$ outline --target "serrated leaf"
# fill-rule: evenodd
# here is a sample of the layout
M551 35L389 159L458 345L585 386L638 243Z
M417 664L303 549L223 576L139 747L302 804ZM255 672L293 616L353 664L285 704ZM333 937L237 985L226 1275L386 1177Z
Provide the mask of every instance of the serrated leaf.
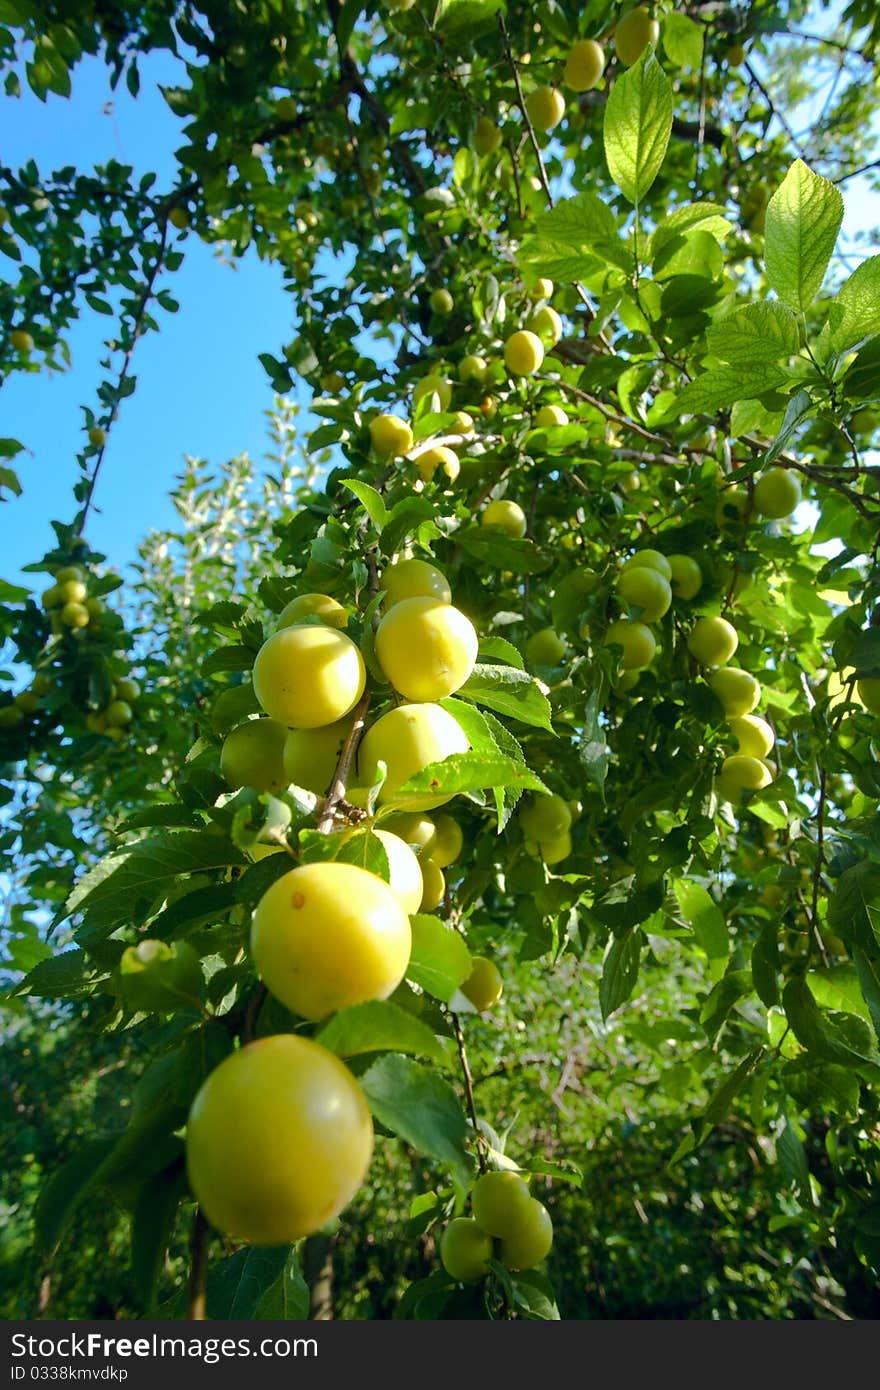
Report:
M569 199L562 200L537 218L535 236L524 244L522 254L526 261L533 262L540 247L540 255L574 253L601 259L628 272L632 266L632 255L620 233L614 213L597 195L590 192L582 192Z
M507 757L470 752L462 754L455 754L430 765L404 783L388 801L387 805L406 806L407 802L422 798L427 794L452 796L461 793L506 786L542 791L547 790L543 783L531 770Z
M787 377L782 368L770 363L743 363L736 366L723 367L707 371L685 386L678 394L673 409L676 414L713 414L742 400L753 399L779 386Z
M448 1065L447 1055L432 1030L417 1017L388 1001L373 1000L350 1007L335 1014L316 1036L316 1041L343 1058L374 1052L394 1052L428 1057L442 1065Z
M463 937L452 927L435 916L426 914L417 914L411 918L412 936L412 950L406 978L418 985L428 994L444 1003L448 1003L462 983L468 978L472 968L471 957Z
M831 335L832 346L839 353L850 350L871 336L880 332L880 255L875 255L862 262L841 286L834 301Z
M801 1104L810 1111L828 1111L843 1118L855 1117L858 1112L860 1089L859 1077L852 1071L844 1067L823 1061L817 1062L806 1055L787 1062L782 1071L783 1084L788 1092Z
M477 663L465 684L457 692L458 698L466 698L526 724L553 732L551 706L533 676L515 667Z
M188 1187L183 1159L179 1157L171 1166L148 1179L141 1191L132 1214L132 1272L137 1289L148 1311L153 1307L158 1276L167 1248L176 1213L181 1200L187 1195Z
M803 312L812 304L820 288L837 239L843 216L843 199L839 189L828 180L815 173L799 158L793 164L767 205L764 236L767 277L780 298L795 309Z
M249 1320L254 1318L257 1308L268 1292L283 1275L292 1248L287 1245L266 1247L252 1247L240 1250L212 1267L207 1281L207 1312L209 1319L228 1320Z
M455 718L466 735L472 751L494 756L499 750L497 739L485 715L473 704L451 697L446 697L439 702L444 709ZM506 754L508 749L501 749Z
M78 1152L51 1173L41 1187L34 1211L34 1230L38 1247L45 1252L53 1248L76 1207L92 1188L94 1172L113 1149L115 1141L112 1137L88 1141Z
M735 1005L751 988L752 981L750 971L730 971L715 984L701 1007L700 1020L710 1041L713 1046L724 1023Z
M465 1147L467 1124L459 1099L450 1084L420 1064L409 1059L391 1054L380 1059L360 1076L360 1084L371 1110L380 1123L426 1157L433 1158L449 1165L462 1186L468 1186L474 1167Z
M766 301L742 307L714 324L706 331L707 345L711 354L730 364L748 364L758 362L780 362L796 353L799 348L798 324L794 313L785 306L771 301Z
M649 261L652 265L656 257L660 254L667 242L695 229L706 231L720 242L732 225L722 205L706 202L698 202L677 208L664 219L653 231L649 245Z
M603 126L605 154L611 176L629 202L638 205L654 183L664 160L672 128L673 114L672 86L654 54L653 45L649 44L638 62L618 77L607 100Z

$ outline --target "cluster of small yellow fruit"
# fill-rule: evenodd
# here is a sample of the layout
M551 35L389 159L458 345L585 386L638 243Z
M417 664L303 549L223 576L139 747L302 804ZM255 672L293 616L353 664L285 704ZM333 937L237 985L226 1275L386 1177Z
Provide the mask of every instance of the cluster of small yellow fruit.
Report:
M656 652L657 642L650 625L659 621L668 611L674 598L689 600L696 596L702 586L703 578L699 565L693 558L685 554L666 555L654 549L646 548L638 551L623 564L615 586L619 597L636 616L622 617L611 622L605 636L605 645L617 645L621 647L619 690L631 689L637 680L639 671L650 663Z
M475 1183L470 1196L472 1216L454 1218L444 1229L440 1244L441 1261L447 1273L458 1282L472 1283L489 1274L488 1260L496 1258L511 1271L528 1270L541 1263L551 1251L553 1236L552 1221L544 1205L530 1194L524 1177L513 1169L485 1172Z
M42 605L51 615L52 632L58 634L66 628L75 630L85 628L91 623L97 622L105 611L105 606L101 598L88 596L85 571L78 565L62 566L54 572L52 585L42 593Z
M285 1035L243 1048L208 1077L193 1105L187 1130L187 1162L190 1185L212 1223L229 1235L260 1244L294 1240L322 1226L345 1206L364 1179L372 1148L372 1126L362 1092L346 1068L316 1043ZM462 831L451 815L425 816L452 798L431 794L413 799L406 814L387 814L385 826L374 830L387 855L389 881L363 867L334 859L299 864L275 880L253 910L249 947L257 974L271 995L298 1016L316 1024L352 1005L387 999L404 979L412 948L411 915L438 907L446 893L444 870L462 851ZM284 608L254 660L253 687L265 715L236 726L223 741L220 766L231 787L277 792L292 784L324 797L329 791L366 687L367 671L359 647L345 631L350 614L335 598L315 593L298 595ZM403 783L430 764L470 748L464 731L437 701L464 685L477 659L477 635L468 618L452 605L450 588L439 568L409 556L390 565L380 578L385 607L375 633L375 656L386 678L404 700L370 725L361 741L353 787L345 787L347 799L370 803L380 760L388 771L375 803L380 809ZM501 978L493 961L477 956L460 990L477 1010L488 1009L501 995ZM294 1070L272 1126L253 1129L263 1077L274 1076L286 1056ZM219 1152L213 1140L221 1111L226 1130L248 1134L246 1162L237 1139ZM318 1115L301 1097L320 1081L335 1104L332 1126L323 1100ZM261 846L253 858L288 849L287 843Z
M743 793L761 789L773 781L773 772L765 760L774 746L775 736L771 726L763 719L753 714L760 700L761 688L757 679L745 670L727 665L738 648L738 634L730 622L718 615L698 618L687 637L687 649L701 665L709 669L707 683L722 705L731 733L737 740L738 752L725 758L715 781L717 794L723 800L738 805Z
M631 67L639 60L649 43L656 46L660 33L660 24L645 5L638 5L622 16L613 30L612 40L616 57L624 67ZM578 94L595 89L603 77L606 65L606 54L603 45L594 39L582 39L575 42L566 56L562 78L564 86ZM548 134L560 124L566 112L566 98L556 85L539 85L525 97L524 107L529 121L535 131ZM474 135L474 150L482 157L497 152L502 142L502 131L487 115L478 119ZM527 59L522 59L522 66L528 67Z
M136 680L129 678L119 678L112 683L108 702L102 710L88 712L85 717L85 724L89 732L102 735L115 741L122 739L134 716L133 703L140 696L140 686Z

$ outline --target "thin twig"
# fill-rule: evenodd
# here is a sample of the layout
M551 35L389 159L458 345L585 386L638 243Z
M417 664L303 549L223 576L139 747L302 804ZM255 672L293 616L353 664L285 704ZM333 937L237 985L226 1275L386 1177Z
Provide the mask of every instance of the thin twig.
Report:
M477 1159L481 1174L488 1171L488 1164L485 1151L486 1141L479 1127L474 1094L474 1085L466 1050L463 1033L458 1015L450 1010L462 1070L468 1111L474 1131L477 1150Z
M192 1224L189 1248L190 1266L188 1286L187 1320L206 1320L206 1291L209 1235L210 1229L200 1207L196 1207Z

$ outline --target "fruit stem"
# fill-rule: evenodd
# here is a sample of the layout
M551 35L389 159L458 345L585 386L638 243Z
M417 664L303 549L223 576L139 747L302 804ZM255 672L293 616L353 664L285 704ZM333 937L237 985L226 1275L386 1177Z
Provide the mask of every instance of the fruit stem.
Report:
M486 1141L479 1127L476 1109L473 1081L466 1050L463 1033L458 1015L450 1010L463 1076L468 1112L475 1133L478 1166L482 1174L489 1170L485 1150Z
M331 830L335 811L344 798L349 771L356 747L364 728L366 714L371 700L371 692L367 689L356 706L352 726L341 752L321 816L317 825L318 832L326 834Z
M208 1256L209 1227L200 1207L196 1206L189 1244L190 1266L188 1286L187 1320L206 1320L206 1288Z

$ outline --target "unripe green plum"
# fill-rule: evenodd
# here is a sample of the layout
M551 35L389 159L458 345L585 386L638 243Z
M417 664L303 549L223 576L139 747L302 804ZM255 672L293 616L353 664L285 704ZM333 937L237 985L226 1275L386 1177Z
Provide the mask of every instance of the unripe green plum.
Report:
M786 469L776 467L770 469L759 477L755 484L753 498L755 510L761 516L768 519L780 519L790 516L801 501L801 486L797 477Z
M751 502L748 494L744 489L736 487L726 487L721 493L715 506L715 521L721 529L734 529L743 526L751 509Z
M450 481L455 481L459 474L461 465L458 457L454 450L445 445L436 445L424 450L415 456L414 462L417 470L423 481L427 483L431 481L439 467Z
M728 662L737 650L739 640L737 632L727 620L715 616L698 618L687 637L687 646L690 653L702 666L720 666Z
M461 991L479 1012L487 1011L498 1001L503 992L502 976L493 962L484 956L473 956L471 973L461 986Z
M566 104L563 95L555 87L543 86L534 90L526 97L525 108L532 125L537 131L548 132L555 128L563 118Z
M0 728L13 728L23 723L25 717L25 713L20 707L13 703L0 706Z
M369 429L373 451L381 461L409 453L413 443L413 435L409 424L398 416L393 414L380 414L370 422Z
M91 426L88 431L88 438L89 442L94 448L102 448L106 442L106 432L99 426Z
M541 367L544 357L544 348L540 338L531 330L520 330L509 336L504 345L504 358L509 371L516 376L533 376Z
M335 599L328 595L316 593L310 593L297 596L285 605L275 622L274 627L276 631L297 624L307 617L318 616L326 625L339 629L346 628L348 615L346 609Z
M531 1199L526 1181L520 1174L509 1170L485 1172L475 1183L471 1195L471 1207L474 1220L489 1235L500 1239L517 1231L529 1215L528 1204Z
M452 312L454 305L453 297L449 290L441 287L433 291L429 298L430 309L436 314L445 316Z
M484 115L479 118L476 125L473 144L476 151L481 157L499 150L502 141L502 133L490 117Z
M562 319L555 309L548 305L542 305L530 318L527 325L528 330L536 334L543 341L554 347L561 339L564 331Z
M210 1223L231 1238L266 1246L291 1243L322 1228L346 1206L365 1179L373 1148L373 1124L365 1098L353 1076L334 1054L308 1038L278 1033L248 1044L226 1058L206 1079L193 1101L186 1128L186 1164L190 1186Z
M107 727L123 727L130 723L133 716L133 712L129 704L125 701L114 699L107 707L104 713Z
M441 905L444 899L446 888L445 877L439 865L431 857L422 859L421 866L423 889L420 904L419 911L427 913L432 912Z
M411 943L410 921L396 893L381 878L357 866L333 861L302 864L276 881L261 898L252 916L250 946L257 972L273 997L302 1017L316 1022L339 1010L358 1003L387 998L402 980L409 962Z
M556 631L553 627L545 627L530 635L527 639L525 645L525 657L530 664L557 665L564 660L567 650L567 643Z
M525 514L522 509L516 502L506 499L498 499L488 503L481 513L480 524L487 528L501 532L513 538L522 538L525 534L527 522Z
M253 686L260 704L269 716L290 727L313 728L336 722L352 710L362 695L365 686L366 672L360 651L347 635L326 626L311 625L284 628L270 636L260 649L253 667Z
M440 1243L440 1257L444 1268L451 1278L463 1283L475 1282L489 1273L487 1261L493 1256L493 1240L470 1218L460 1217L452 1220L444 1229Z
M716 778L716 789L720 798L737 804L744 792L758 790L770 784L772 780L770 770L762 760L741 754L735 754L725 759Z
M616 581L617 592L626 604L639 610L638 616L641 621L648 623L655 622L668 611L672 600L672 592L668 580L655 568L645 565L631 567L621 572Z
M728 725L737 742L738 753L763 760L771 751L775 743L775 735L771 726L763 719L750 713L728 719Z
M875 714L880 714L880 677L865 677L857 682L856 688L859 698L866 709Z
M669 581L674 597L686 600L694 598L702 586L703 576L699 565L693 558L685 554L672 554L667 557L671 572Z
M430 373L415 385L413 389L413 403L417 404L423 397L435 395L437 399L431 408L446 411L450 405L452 394L452 383L446 378L437 373Z
M26 714L31 714L35 713L39 706L39 698L33 690L24 690L17 693L14 697L14 704Z
M63 625L72 628L83 628L88 625L90 616L87 608L80 602L68 602L61 608L60 619Z
M420 911L424 892L423 872L416 855L407 843L397 835L385 829L375 829L374 833L381 842L386 852L389 870L389 885L400 900L407 914L412 915Z
M437 567L423 560L413 557L395 561L383 571L379 580L379 586L386 591L384 603L386 609L406 599L414 597L431 597L443 603L450 603L452 595L448 580Z
M571 810L566 800L557 794L536 793L523 800L518 809L518 818L524 834L529 838L539 841L553 840L568 830L571 824Z
M72 582L82 582L85 578L85 572L78 564L61 567L55 574L55 583L60 586ZM85 594L73 593L66 597L64 601L80 601Z
M668 581L671 581L672 571L670 561L668 557L655 549L643 548L627 559L621 567L621 573L627 573L635 569L646 567L655 571Z
M517 1270L531 1269L545 1259L552 1247L553 1235L552 1221L545 1207L536 1199L530 1197L518 1225L510 1235L502 1239L500 1251L501 1261L507 1268Z
M620 660L620 669L624 671L637 670L649 665L656 652L656 639L648 626L642 622L625 619L618 619L610 624L605 637L605 645L620 645L623 649L623 654Z
M721 667L710 675L707 679L709 685L723 706L725 714L729 716L741 716L750 714L760 701L761 689L759 682L749 673L739 668Z
M593 89L602 77L605 66L605 53L601 45L592 39L576 41L567 55L564 72L564 82L572 91L581 92Z
M378 760L386 763L387 775L377 799L379 806L391 800L405 782L431 764L453 755L468 751L470 744L461 726L446 710L436 703L409 703L391 709L367 729L357 753L358 780L363 784L370 785L374 783ZM422 811L439 806L450 800L450 794L435 795L427 794L406 799L407 810Z
M59 600L62 604L83 603L87 596L87 589L84 583L75 579L71 579L59 584Z
M615 26L613 39L616 54L621 63L628 67L633 66L639 59L649 43L656 45L659 39L660 29L658 21L652 17L646 6L640 4L622 17Z
M463 836L461 828L457 821L449 814L441 813L434 818L435 836L426 854L441 869L453 863L460 855L463 845Z
M220 760L222 774L232 788L249 787L261 793L278 791L287 786L292 779L286 775L284 764L284 751L287 729L283 724L271 718L258 718L241 723L227 734L222 746Z
M283 750L284 785L293 784L318 795L324 795L329 791L343 747L351 731L352 719L351 715L330 724L315 728L285 730L286 735Z
M538 854L544 863L551 866L566 859L572 853L572 842L570 834L567 829L560 834L538 842Z
M59 584L55 583L43 591L41 601L43 607L47 610L57 606L61 601L61 593Z
M119 698L127 702L131 702L137 699L141 693L139 684L136 680L129 678L122 678L116 682L116 693Z
M554 404L549 404L540 408L533 419L534 428L543 429L565 426L569 423L568 416L563 408Z
M34 341L30 333L25 330L17 329L10 332L10 341L12 346L19 352L23 354L28 354L34 349Z
M194 948L186 940L170 943L159 940L145 939L123 951L119 965L119 989L125 1007L133 1012L169 1012L183 1006L199 1008L203 982L201 966Z
M436 823L431 817L417 813L397 813L382 820L382 826L401 839L412 848L421 861L429 856L436 841Z
M475 665L478 647L477 634L469 619L456 608L431 597L420 596L403 600L390 608L380 622L375 639L376 656L387 679L408 701L435 702L452 694L466 682Z

